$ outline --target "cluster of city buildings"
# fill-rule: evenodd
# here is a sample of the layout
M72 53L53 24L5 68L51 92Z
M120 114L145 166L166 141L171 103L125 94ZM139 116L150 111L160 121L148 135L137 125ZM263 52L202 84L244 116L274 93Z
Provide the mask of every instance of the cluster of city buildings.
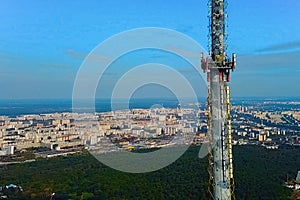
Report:
M200 116L205 117L205 111L186 108L155 108L153 109L141 109L123 110L93 114L83 113L58 113L34 115L24 115L13 118L2 116L0 119L0 155L10 155L14 154L15 150L19 151L32 148L45 148L65 153L72 149L77 149L82 147L91 148L105 146L103 143L109 139L109 143L113 143L115 148L105 150L121 149L144 148L158 147L161 145L182 144L191 142L193 137L203 127L207 125L203 122L200 122ZM203 139L206 133L201 133L200 135ZM177 139L175 143L173 140Z
M257 107L252 105L253 106L234 106L232 111L233 115L233 125L236 141L239 144L256 144L265 146L267 148L276 149L280 146L300 147L300 112L296 110L276 110L276 107L269 109L265 108L261 105Z
M53 113L55 114L35 115L25 115L14 118L2 117L0 119L0 139L1 155L5 154L8 155L14 154L14 150L22 150L31 148L46 147L52 149L63 147L64 148L72 147L77 146L81 144L81 142L77 135L73 132L74 126L72 119L72 114L68 113L61 113L63 114Z
M120 110L93 114L87 113L56 113L33 115L24 115L13 118L2 116L0 118L0 156L12 155L17 151L19 152L28 149L37 149L42 148L47 150L41 152L37 152L35 156L49 157L77 152L81 148L100 148L105 152L110 151L129 150L141 148L151 148L176 145L201 144L207 142L207 112L204 108L196 110L194 105L193 108L160 108ZM276 149L283 145L287 146L300 147L300 118L300 114L299 110L279 110L273 109L269 110L260 105L242 106L238 105L232 107L232 112L233 144L238 145L249 144L262 145L267 148Z

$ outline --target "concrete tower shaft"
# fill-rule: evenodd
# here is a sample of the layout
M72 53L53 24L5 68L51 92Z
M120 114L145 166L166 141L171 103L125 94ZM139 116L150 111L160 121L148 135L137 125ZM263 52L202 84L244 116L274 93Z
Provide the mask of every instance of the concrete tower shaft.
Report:
M232 193L232 155L231 138L230 115L229 88L224 81L221 81L220 78L219 71L215 69L210 71L211 76L210 89L210 99L209 104L211 107L211 122L211 126L210 126L212 137L211 137L213 161L212 165L213 167L213 177L214 199L221 200L225 200L231 199Z

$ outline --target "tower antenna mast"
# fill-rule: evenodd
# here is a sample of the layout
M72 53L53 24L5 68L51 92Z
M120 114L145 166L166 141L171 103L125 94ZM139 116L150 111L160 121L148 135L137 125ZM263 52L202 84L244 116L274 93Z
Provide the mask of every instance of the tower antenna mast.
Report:
M227 4L226 0L208 0L209 14L209 55L205 59L202 52L201 57L201 66L203 71L207 73L207 81L209 82L208 107L208 136L210 140L209 161L210 184L209 191L213 199L218 200L225 200L234 199L233 159L232 146L232 140L231 117L230 112L231 108L230 99L230 89L227 83L230 82L230 72L234 70L236 65L236 56L234 53L230 59L227 54L227 45L226 40L227 36L226 31L227 24L226 22L227 14L226 12Z

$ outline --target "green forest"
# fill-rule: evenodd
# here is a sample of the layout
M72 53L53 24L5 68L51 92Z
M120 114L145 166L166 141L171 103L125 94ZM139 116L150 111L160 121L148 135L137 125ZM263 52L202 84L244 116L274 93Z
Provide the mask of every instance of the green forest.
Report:
M158 171L141 174L133 174L116 171L102 164L87 152L77 154L68 156L64 156L47 159L40 159L35 162L11 165L4 165L0 166L0 185L6 185L11 183L22 186L23 191L15 194L11 194L10 199L51 199L51 194L55 193L52 199L161 199L209 199L209 195L207 191L208 185L208 174L207 170L208 162L207 158L199 159L198 156L199 146L191 146L181 158L169 166ZM299 169L300 171L300 149L288 149L268 150L262 147L256 146L234 146L234 161L235 191L236 199L290 199L293 191L283 185L287 178L294 179Z

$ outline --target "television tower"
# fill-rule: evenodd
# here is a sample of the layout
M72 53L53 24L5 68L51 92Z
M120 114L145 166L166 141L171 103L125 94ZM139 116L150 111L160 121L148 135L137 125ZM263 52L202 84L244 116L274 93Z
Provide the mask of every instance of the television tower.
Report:
M207 81L209 82L208 107L208 135L211 147L209 151L209 162L210 184L209 191L213 199L218 200L227 200L234 199L233 159L232 150L232 142L231 117L230 112L231 108L230 99L230 89L227 84L230 80L230 71L233 71L236 65L236 55L232 53L232 59L227 56L226 31L227 25L226 20L227 16L226 12L227 4L226 0L209 0L208 4L209 10L209 55L207 58L203 58L203 52L201 55L201 67L207 74Z

